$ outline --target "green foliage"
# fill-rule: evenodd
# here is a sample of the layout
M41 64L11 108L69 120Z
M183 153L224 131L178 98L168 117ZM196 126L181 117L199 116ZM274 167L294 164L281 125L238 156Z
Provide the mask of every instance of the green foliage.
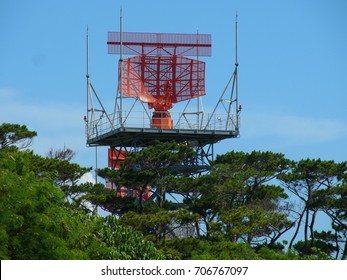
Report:
M129 154L120 170L99 169L99 175L109 179L118 186L127 186L139 190L139 197L118 197L115 190L106 189L103 184L79 183L81 176L92 169L69 162L74 152L68 149L55 151L51 149L46 158L36 155L30 151L19 151L29 145L36 132L29 131L25 126L1 124L0 132L0 259L206 259L269 259L274 260L347 258L347 171L347 162L338 162L306 159L296 162L286 159L283 154L255 151L250 153L230 152L220 156L212 163L210 173L197 177L185 177L177 171L177 165L184 167L183 163L193 155L193 150L187 146L174 143L157 143L145 149ZM331 228L327 231L316 232L315 224L318 213L327 215L331 221ZM167 199L168 193L180 194L184 200L176 205ZM278 242L293 225L297 225L289 242ZM196 229L195 237L180 238L183 228ZM147 202L142 199L143 189L151 185L152 199ZM109 211L115 216L97 217L97 206ZM294 243L302 224L304 228L304 239ZM288 193L293 194L302 205L295 205Z
M160 209L164 207L165 201L165 195L167 191L169 181L175 174L174 166L179 164L184 160L192 156L194 151L189 147L185 145L179 145L174 142L158 142L153 145L134 153L129 153L124 163L119 170L102 169L97 172L102 178L107 178L117 186L131 186L132 189L139 191L140 195L137 201L138 205L138 211L141 212L145 211L142 197L143 195L143 191L147 186L151 186L151 191Z
M31 162L30 167L33 172L39 177L44 177L48 178L53 181L55 185L62 187L64 186L64 191L67 197L74 193L73 188L77 183L82 176L84 174L88 172L92 169L91 167L87 168L82 167L75 163L72 163L67 160L62 160L55 158L44 158L38 155L31 153L26 153L26 155Z
M45 159L35 157L30 152L19 152L9 149L2 149L0 155L0 259L135 259L161 259L165 257L151 243L144 240L142 235L112 220L112 217L104 218L86 215L84 211L79 210L67 203L65 194L58 186L53 184L51 176L36 171L49 170L49 174L54 173L54 168L50 165L51 161L47 159L47 164L49 168L37 169ZM39 161L31 162L35 158Z
M287 190L294 194L303 205L302 210L298 211L297 226L295 233L289 244L289 248L293 248L292 247L302 224L304 234L303 243L298 242L296 246L301 254L309 255L313 252L311 248L318 248L320 252L328 252L327 248L329 244L325 242L315 240L315 235L314 226L316 221L317 213L322 211L330 217L332 221L332 226L338 235L340 231L344 237L347 229L346 222L346 206L345 185L347 166L347 162L337 163L333 161L323 161L319 159L306 159L296 162L292 169L289 173L281 175L280 178ZM341 241L345 244L343 256L347 256L347 240Z
M298 252L300 256L305 258L306 256L310 256L311 258L324 259L331 259L331 257L329 257L330 253L336 250L331 244L324 242L320 240L314 240L312 244L311 242L309 247L308 248L304 241L298 241L298 242L294 244L293 248Z
M1 151L0 155L2 164L0 171L1 201L1 228L5 238L1 243L2 251L6 253L2 258L19 259L43 259L47 258L58 259L73 258L83 252L70 252L66 243L60 236L64 234L64 228L62 227L64 211L64 195L61 190L51 185L47 179L35 177L34 173L29 171L27 159L22 153L5 151Z
M157 209L157 211L152 213L144 214L140 214L133 212L129 212L123 215L121 219L122 224L128 225L135 229L141 231L149 239L157 243L167 237L172 236L175 229L180 227L186 224L193 222L197 220L198 216L190 213L186 209L182 209L175 211L168 211L161 209Z
M285 173L290 167L292 162L284 158L283 154L276 154L269 152L253 152L249 154L241 152L229 152L224 155L218 156L213 165L210 173L199 178L195 184L187 181L187 185L182 181L181 193L187 192L185 202L193 213L199 214L206 227L208 237L215 235L226 234L231 241L235 242L243 240L248 243L261 242L266 240L272 244L276 242L284 232L288 231L292 227L292 223L288 219L288 214L285 210L283 201L289 198L282 187L271 184L279 175ZM188 185L195 187L193 192Z
M246 243L240 242L241 243L236 243L221 239L209 240L201 238L187 238L183 239L175 239L163 242L161 245L162 249L166 254L170 254L180 259L187 260L264 260L320 260L331 259L323 252L318 253L317 248L315 254L309 255L301 255L294 251L290 250L284 253L282 249L274 249L264 245L255 248ZM281 248L283 247L280 243L277 247Z
M284 228L284 229L290 227L291 222L287 220L287 215L274 212L275 211L267 211L263 208L258 206L253 207L245 206L234 207L232 210L222 212L220 217L225 225L225 230L231 240L237 241L241 238L242 239L249 243L257 242L258 239L263 239L267 237L270 237L274 230L279 231Z
M218 241L210 242L206 241L199 244L198 250L195 250L194 254L192 255L192 259L201 260L211 260L215 259L228 260L251 260L249 259L255 260L260 259L252 248L248 244L242 243L234 243L227 241Z
M253 260L260 259L255 250L251 248L248 244L242 243L232 243L226 240L210 240L195 238L187 238L183 239L175 239L166 241L162 245L163 250L168 254L174 255L178 258L185 260L211 260L215 259L228 260L236 259L241 260Z
M29 147L32 142L32 138L38 135L35 131L31 131L24 125L12 124L8 123L4 123L0 125L0 149L3 149L11 147L16 147L20 149L23 149Z
M132 228L121 225L119 221L115 218L111 216L107 216L105 219L105 222L100 231L100 237L104 240L107 247L112 248L109 255L107 259L125 259L132 260L165 259L165 255L156 249L151 242L144 240L143 235L137 232L134 232ZM102 259L106 259L104 255Z

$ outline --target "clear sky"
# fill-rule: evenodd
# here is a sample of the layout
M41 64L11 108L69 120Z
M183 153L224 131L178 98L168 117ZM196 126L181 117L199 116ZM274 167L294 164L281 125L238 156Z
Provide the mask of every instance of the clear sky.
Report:
M83 117L86 113L86 30L89 25L90 45L90 68L91 80L106 108L113 107L117 79L117 56L107 54L107 31L119 31L119 11L121 5L123 10L123 31L193 33L212 33L212 57L204 59L207 64L206 81L207 95L202 99L205 105L216 103L234 68L234 24L236 11L239 19L239 98L243 108L241 116L241 138L223 141L215 146L216 153L223 153L229 150L246 151L258 150L284 153L289 158L297 160L308 157L343 161L347 159L347 0L214 0L177 0L173 1L153 0L75 0L71 1L61 0L46 1L42 0L0 0L0 123L6 122L24 124L39 133L32 147L36 153L43 155L51 148L69 147L77 152L75 161L84 166L94 166L94 149L86 147ZM99 168L107 165L106 148L100 150Z

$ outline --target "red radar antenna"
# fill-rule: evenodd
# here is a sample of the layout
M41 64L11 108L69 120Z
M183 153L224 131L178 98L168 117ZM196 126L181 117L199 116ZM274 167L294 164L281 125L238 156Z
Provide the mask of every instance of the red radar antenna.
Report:
M185 57L188 56L211 56L211 34L178 34L156 33L108 32L108 50L109 54L119 54L136 55L125 59L120 59L119 71L120 76L119 91L123 96L131 97L148 104L148 109L154 109L151 122L151 127L165 129L169 129L173 128L173 123L169 111L175 103L188 100L205 95L205 62Z

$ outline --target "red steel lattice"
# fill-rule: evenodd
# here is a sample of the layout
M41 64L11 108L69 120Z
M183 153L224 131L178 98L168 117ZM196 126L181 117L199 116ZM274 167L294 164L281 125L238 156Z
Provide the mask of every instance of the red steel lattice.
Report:
M143 102L148 103L149 108L156 108L157 103L160 110L167 110L171 108L173 103L191 99L196 97L205 95L205 62L179 56L147 56L143 55L124 59L121 63L121 86L120 91L123 95L139 99Z
M211 34L187 34L165 33L149 33L127 32L108 32L108 54L120 54L122 44L122 53L128 55L141 55L166 56L170 55L193 56L211 56Z

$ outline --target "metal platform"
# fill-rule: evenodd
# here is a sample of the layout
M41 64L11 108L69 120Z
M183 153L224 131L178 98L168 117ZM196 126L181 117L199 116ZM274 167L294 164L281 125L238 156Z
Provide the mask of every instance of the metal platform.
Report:
M146 128L121 127L86 140L88 145L108 146L112 147L119 146L126 146L131 147L135 146L140 147L145 147L152 144L156 141L160 141L164 142L169 141L176 141L177 143L192 142L197 142L203 146L207 144L213 144L225 139L238 137L238 131L214 130L180 129L168 129Z
M151 116L143 112L138 112L132 111L130 112L123 112L123 116L116 118L112 115L105 115L101 116L95 121L86 125L87 144L91 146L104 146L115 147L119 146L128 147L146 147L152 144L156 141L175 141L178 143L190 143L196 146L203 146L209 144L213 144L225 139L231 138L235 138L239 136L239 126L236 122L236 117L228 119L227 115L222 115L214 114L212 119L209 114L200 115L197 122L197 114L186 114L171 112L173 128L167 129L151 127Z

